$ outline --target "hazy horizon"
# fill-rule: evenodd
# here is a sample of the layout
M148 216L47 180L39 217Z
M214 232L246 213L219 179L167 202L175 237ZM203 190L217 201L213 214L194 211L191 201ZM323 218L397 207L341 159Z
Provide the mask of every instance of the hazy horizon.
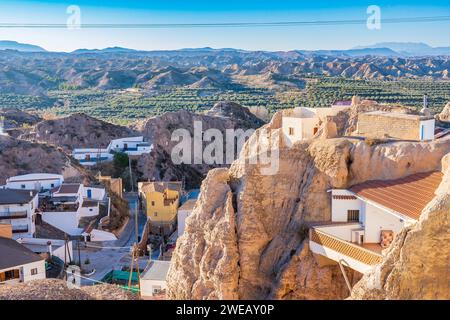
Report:
M0 39L10 40L38 45L49 51L70 52L79 49L94 49L118 46L138 50L171 50L185 48L238 48L244 50L285 51L298 49L307 50L341 50L383 42L424 42L434 47L450 46L448 35L441 30L449 30L450 21L383 23L387 19L398 19L422 17L450 16L450 4L443 4L439 1L431 0L424 4L417 1L397 1L395 5L386 0L381 0L376 3L352 0L335 3L319 0L311 2L286 0L282 2L270 0L262 2L253 0L243 1L231 0L225 3L215 3L202 0L188 1L175 0L170 2L157 0L151 2L114 0L103 3L96 1L80 0L70 3L59 0L40 1L36 0L3 0L0 5ZM378 5L381 11L381 29L373 30L368 29L365 23L348 24L254 27L208 27L147 29L143 28L84 28L72 30L63 27L42 29L33 27L21 28L10 26L14 24L58 24L64 26L71 15L67 10L69 4L77 5L81 12L81 26L89 24L174 24L251 23L302 21L346 21L351 20L364 21L368 18L367 9L370 5Z

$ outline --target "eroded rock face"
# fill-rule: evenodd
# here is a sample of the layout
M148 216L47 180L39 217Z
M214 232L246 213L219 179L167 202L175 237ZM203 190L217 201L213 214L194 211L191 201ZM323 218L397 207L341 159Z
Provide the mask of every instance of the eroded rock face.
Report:
M319 267L307 249L307 231L309 223L330 220L331 206L328 190L332 188L345 188L360 182L376 179L393 179L419 172L431 171L439 167L441 158L450 151L450 140L427 143L413 143L399 142L368 146L362 141L343 138L299 142L288 149L279 138L274 140L279 142L279 169L275 175L261 175L262 165L247 163L263 151L254 147L261 128L249 141L229 170L212 171L203 183L201 195L193 214L186 221L186 232L177 244L168 280L168 298L213 299L224 297L243 299L339 299L347 297L349 293L340 271L334 266ZM264 128L275 129L269 135L274 136L280 135L281 115L276 114L269 125ZM216 265L222 258L227 261L226 273ZM359 280L360 274L348 272L353 282ZM229 232L219 232L218 227L223 223Z
M418 222L414 225L405 229L399 234L391 245L381 264L376 267L372 272L364 276L353 289L351 296L354 299L450 299L450 276L449 272L450 252L450 220L450 153L442 160L442 170L445 175L441 184L436 193L436 197L429 203L422 213Z
M450 123L450 102L446 104L446 105L439 115L438 114L438 119L443 122Z

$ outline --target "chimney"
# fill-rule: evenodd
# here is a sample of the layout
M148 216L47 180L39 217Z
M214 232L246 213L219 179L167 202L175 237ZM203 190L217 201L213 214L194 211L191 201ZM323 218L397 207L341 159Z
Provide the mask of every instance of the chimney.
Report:
M30 190L30 196L33 197L33 192L34 191Z
M424 94L423 99L423 107L424 109L428 108L428 95L426 94Z
M52 244L51 241L48 241L47 244L48 248L48 252L50 257L51 258L53 254L52 248Z

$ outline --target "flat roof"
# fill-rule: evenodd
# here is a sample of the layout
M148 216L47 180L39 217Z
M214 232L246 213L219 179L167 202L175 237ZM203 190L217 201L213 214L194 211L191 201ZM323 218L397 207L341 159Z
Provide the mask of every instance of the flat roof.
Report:
M435 172L419 173L408 176L404 178L393 180L376 180L370 181L353 186L349 190L353 192L358 196L364 199L370 200L392 210L414 219L418 220L422 211L425 207L435 196L435 192L442 180L443 174L437 171Z
M80 188L81 184L62 184L59 188L57 192L57 193L66 194L71 194L78 193Z
M26 190L4 189L0 189L0 205L20 204L24 204L28 203L36 196L37 192L35 191Z
M405 113L395 112L382 111L378 110L379 111L374 111L363 113L361 114L364 115L368 115L381 116L388 117L405 119L410 120L430 120L434 119L434 117L414 114L409 114Z
M6 269L22 265L44 260L45 259L36 254L32 251L14 240L7 238L0 237L0 250L1 254L0 265L0 270Z
M152 280L165 281L170 265L170 261L168 261L154 260L146 271L141 275L141 279L146 280Z
M7 182L22 182L40 180L52 180L61 179L64 177L61 175L57 174L37 173L32 173L34 174L30 174L15 176L11 177L7 179Z

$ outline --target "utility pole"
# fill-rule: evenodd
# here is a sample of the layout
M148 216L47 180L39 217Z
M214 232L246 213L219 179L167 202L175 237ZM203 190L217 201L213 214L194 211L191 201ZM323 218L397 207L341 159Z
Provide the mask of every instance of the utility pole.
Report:
M134 194L134 185L132 173L131 162L130 156L128 154L129 165L130 177L130 182L132 191Z
M79 239L77 239L78 256L79 261L78 259L79 264L78 262L78 264L80 268L81 271L81 257L80 250Z
M135 204L135 229L136 243L139 243L139 239L138 222L138 201L136 201Z

